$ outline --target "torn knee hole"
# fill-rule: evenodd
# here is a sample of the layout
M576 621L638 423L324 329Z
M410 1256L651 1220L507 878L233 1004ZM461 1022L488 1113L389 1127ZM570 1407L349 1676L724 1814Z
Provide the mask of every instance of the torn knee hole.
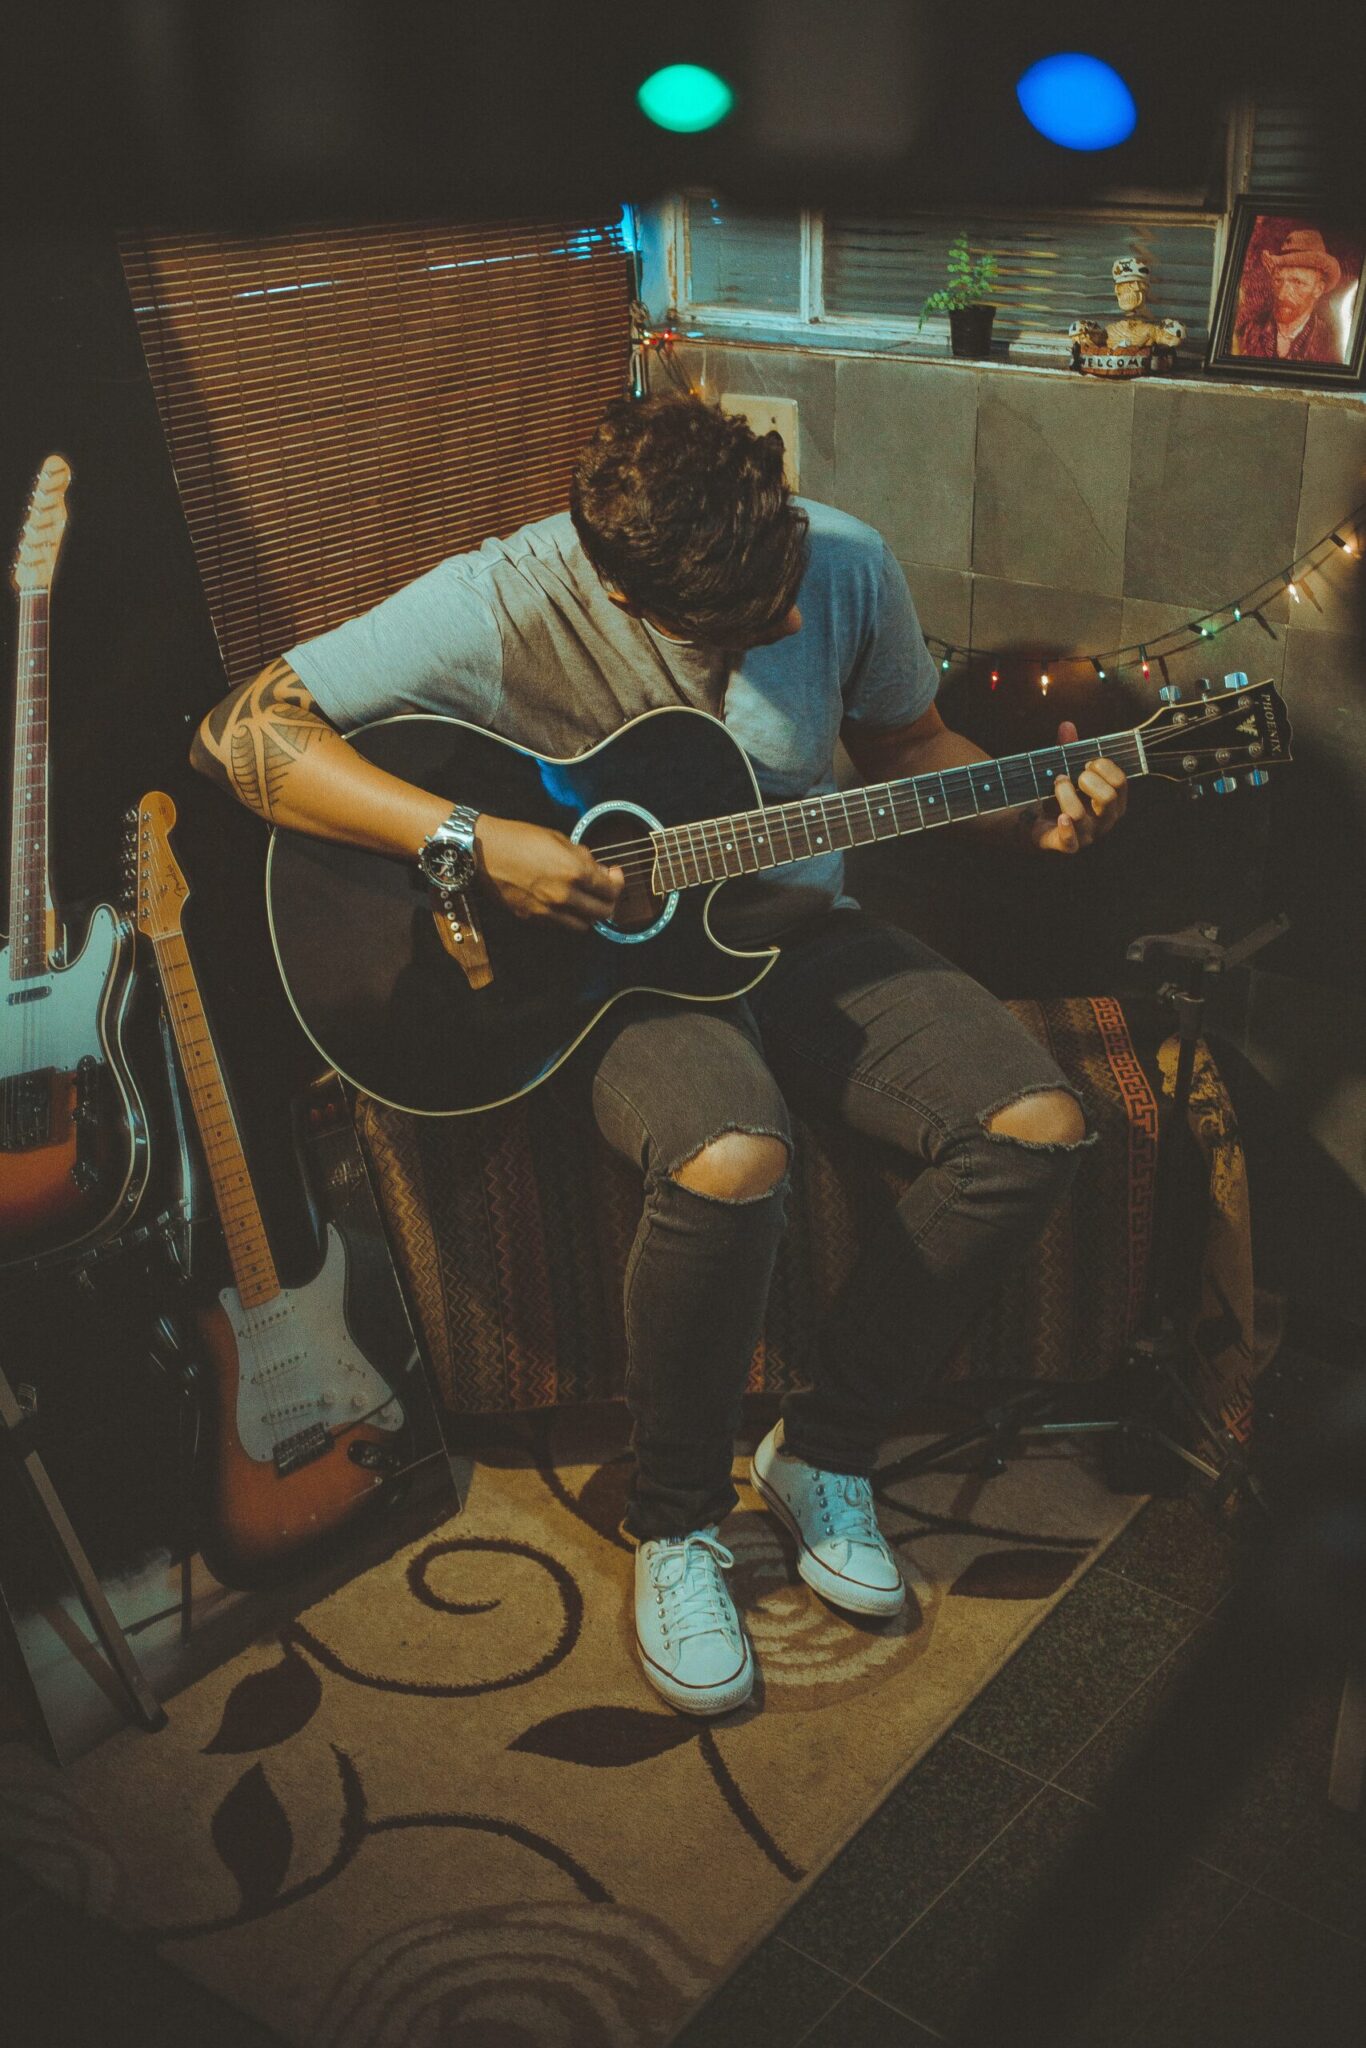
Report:
M1086 1117L1077 1097L1068 1091L1045 1088L1026 1092L983 1114L983 1127L989 1136L1037 1147L1072 1149L1090 1141Z
M671 1169L670 1177L679 1184L713 1199L739 1201L755 1199L775 1189L787 1175L790 1157L787 1142L776 1134L729 1129L710 1139L691 1156Z

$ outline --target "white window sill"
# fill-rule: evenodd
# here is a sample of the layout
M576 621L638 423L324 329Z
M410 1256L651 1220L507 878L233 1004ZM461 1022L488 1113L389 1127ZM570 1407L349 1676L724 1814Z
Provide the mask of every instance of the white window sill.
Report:
M1046 348L1029 346L998 350L985 358L957 358L948 353L947 336L909 335L830 323L776 324L759 319L710 322L705 314L694 313L679 325L679 339L685 346L741 349L768 348L819 355L873 357L934 364L947 369L1014 375L1025 374L1081 381L1083 373L1072 370L1065 351L1056 355ZM1175 369L1143 380L1221 393L1254 393L1284 400L1314 399L1366 404L1366 391L1345 386L1275 381L1210 374L1203 369L1203 349L1197 349L1187 361L1178 351Z

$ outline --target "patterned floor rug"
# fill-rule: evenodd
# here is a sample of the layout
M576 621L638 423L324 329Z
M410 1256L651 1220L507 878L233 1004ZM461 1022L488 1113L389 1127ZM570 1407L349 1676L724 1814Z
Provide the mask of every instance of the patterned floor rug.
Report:
M288 2038L311 2048L659 2048L755 1944L1134 1513L1139 1500L1108 1493L1086 1459L1058 1445L1033 1450L985 1485L957 1469L906 1477L912 1435L889 1445L877 1479L883 1522L903 1561L913 1598L893 1623L858 1625L824 1607L796 1576L794 1554L748 1486L722 1533L738 1560L732 1578L762 1673L752 1705L712 1725L673 1714L642 1681L627 1613L633 1561L618 1531L626 1477L624 1418L618 1408L541 1414L500 1425L480 1443L464 1512L346 1585L176 1698L162 1734L121 1733L62 1772L19 1744L0 1749L0 1848L76 1901L142 1935L170 1961ZM755 1401L746 1428L765 1428L772 1406Z

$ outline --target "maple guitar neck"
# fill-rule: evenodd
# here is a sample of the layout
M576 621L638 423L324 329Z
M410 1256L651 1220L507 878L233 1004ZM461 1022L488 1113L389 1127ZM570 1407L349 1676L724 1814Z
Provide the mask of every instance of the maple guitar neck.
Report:
M259 1307L281 1293L281 1286L192 965L182 934L177 931L153 937L152 941L185 1081L194 1111L237 1291L245 1308Z
M1150 772L1139 731L1130 730L995 759L987 759L856 789L664 829L651 835L656 857L654 884L659 893L697 886L1000 811L1010 810L1053 795L1058 776L1075 777L1102 753L1134 777Z

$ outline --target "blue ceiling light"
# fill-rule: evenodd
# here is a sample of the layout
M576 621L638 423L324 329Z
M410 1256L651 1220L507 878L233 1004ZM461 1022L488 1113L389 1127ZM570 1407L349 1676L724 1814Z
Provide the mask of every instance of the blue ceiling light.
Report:
M1016 86L1017 97L1028 120L1044 137L1062 147L1079 151L1093 151L1112 147L1128 139L1137 124L1137 111L1132 94L1120 74L1102 59L1079 53L1063 53L1040 59L1023 74Z
M735 99L731 88L717 73L696 64L679 63L664 67L647 78L637 91L637 103L649 121L675 133L699 133L717 125L731 112Z

